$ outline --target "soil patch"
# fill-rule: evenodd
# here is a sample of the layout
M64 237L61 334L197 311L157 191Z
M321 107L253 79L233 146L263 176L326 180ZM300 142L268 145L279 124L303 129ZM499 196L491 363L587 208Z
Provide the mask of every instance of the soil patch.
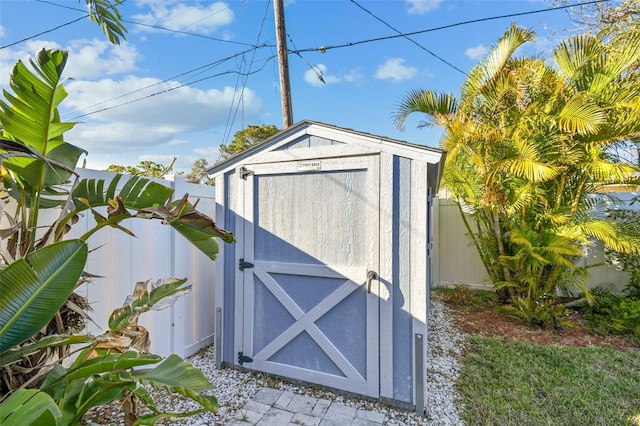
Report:
M497 303L490 303L479 306L460 304L449 301L445 299L445 303L454 313L454 320L458 327L470 335L478 335L508 341L524 341L547 345L552 344L577 347L603 347L618 350L632 350L640 352L640 343L634 342L630 336L614 335L601 335L593 333L587 328L582 315L578 311L563 318L563 330L555 330L552 325L544 328L525 324L504 314L496 312Z

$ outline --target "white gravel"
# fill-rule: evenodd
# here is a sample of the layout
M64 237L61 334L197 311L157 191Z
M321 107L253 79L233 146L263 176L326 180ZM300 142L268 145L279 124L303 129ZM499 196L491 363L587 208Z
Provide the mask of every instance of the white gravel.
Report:
M180 425L223 425L231 420L239 409L262 387L270 387L290 391L295 393L329 399L352 407L385 413L385 424L392 425L464 425L458 414L456 406L457 395L454 383L459 375L460 369L459 359L465 343L465 338L453 323L449 309L440 300L432 299L427 366L427 399L426 414L423 418L412 413L395 409L375 402L338 395L327 391L301 386L294 385L271 378L265 374L244 372L228 368L216 369L213 361L214 351L212 346L205 348L195 355L187 359L203 372L216 387L213 393L218 399L220 407L217 415L207 413L165 424ZM197 404L189 400L184 400L165 394L154 394L158 408L169 407L173 411L180 411L197 408ZM103 407L86 418L95 422L122 424L122 419L113 407Z

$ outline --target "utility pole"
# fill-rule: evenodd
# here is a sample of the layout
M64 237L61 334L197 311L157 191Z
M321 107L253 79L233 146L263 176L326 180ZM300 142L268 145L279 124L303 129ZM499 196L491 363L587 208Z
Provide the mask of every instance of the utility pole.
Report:
M288 52L286 39L286 35L283 0L274 0L275 30L276 30L277 48L279 68L281 98L283 118L283 129L290 127L293 123L293 118L291 100L291 96L288 61Z

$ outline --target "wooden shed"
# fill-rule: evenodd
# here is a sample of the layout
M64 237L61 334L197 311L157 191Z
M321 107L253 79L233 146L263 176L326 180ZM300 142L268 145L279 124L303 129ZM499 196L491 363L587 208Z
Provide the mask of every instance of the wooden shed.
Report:
M425 400L425 368L430 276L432 195L436 193L443 154L440 150L311 121L302 121L236 156L212 167L209 172L216 180L216 222L236 235L237 244L223 246L216 264L216 354L218 363L259 371L379 399L422 412Z

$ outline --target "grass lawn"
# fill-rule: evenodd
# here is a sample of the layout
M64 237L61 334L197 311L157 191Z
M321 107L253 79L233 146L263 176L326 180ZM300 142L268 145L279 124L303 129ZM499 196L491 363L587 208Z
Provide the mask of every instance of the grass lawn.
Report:
M640 425L640 353L632 350L620 351L604 348L583 348L546 345L515 341L505 342L491 338L472 336L457 386L463 400L460 412L467 425Z

